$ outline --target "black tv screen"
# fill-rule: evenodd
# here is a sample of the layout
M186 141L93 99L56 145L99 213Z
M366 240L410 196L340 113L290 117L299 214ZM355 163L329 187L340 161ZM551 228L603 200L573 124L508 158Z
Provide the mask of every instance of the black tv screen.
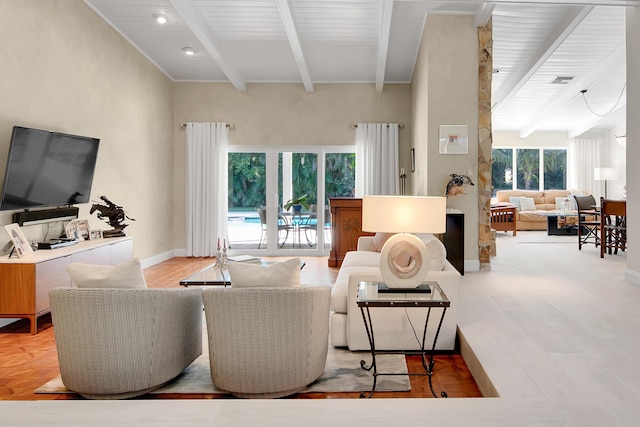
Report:
M100 139L29 128L14 126L12 134L0 206L0 210L13 210L37 207L70 205L89 202Z

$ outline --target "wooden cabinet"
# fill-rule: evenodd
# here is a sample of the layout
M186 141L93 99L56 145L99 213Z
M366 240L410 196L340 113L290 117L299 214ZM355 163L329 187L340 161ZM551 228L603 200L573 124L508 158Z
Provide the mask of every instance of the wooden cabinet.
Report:
M367 233L362 231L362 199L358 198L329 198L329 203L331 211L331 247L328 262L329 267L339 267L342 263L346 252L356 250L357 246L358 238L363 235L372 235L375 233Z
M37 334L37 318L50 311L48 291L56 287L68 287L72 285L71 280L66 271L66 266L71 262L77 262L93 264L115 265L133 257L133 241L131 237L85 241L72 246L50 250L42 250L36 251L23 258L16 258L0 257L0 318L27 318L31 321L30 330L32 334Z

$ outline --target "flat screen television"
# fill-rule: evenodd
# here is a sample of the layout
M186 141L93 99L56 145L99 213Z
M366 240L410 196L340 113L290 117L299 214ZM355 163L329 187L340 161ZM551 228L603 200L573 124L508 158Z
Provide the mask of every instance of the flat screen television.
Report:
M30 209L36 207L68 206L80 203L88 203L90 195L100 140L96 138L72 135L44 130L14 126L12 133L0 205L0 210Z

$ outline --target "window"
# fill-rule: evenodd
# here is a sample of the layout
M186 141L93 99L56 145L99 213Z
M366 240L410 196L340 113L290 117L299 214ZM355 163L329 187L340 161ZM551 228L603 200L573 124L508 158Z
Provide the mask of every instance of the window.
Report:
M498 190L511 189L534 190L557 189L567 189L567 149L516 148L497 148L492 150L492 179L493 197Z

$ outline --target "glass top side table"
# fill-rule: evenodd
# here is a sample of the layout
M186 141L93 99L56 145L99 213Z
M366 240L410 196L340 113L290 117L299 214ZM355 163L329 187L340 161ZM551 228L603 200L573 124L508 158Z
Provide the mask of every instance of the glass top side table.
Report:
M367 394L363 392L360 397L371 397L375 391L378 376L385 375L428 375L430 390L434 397L438 397L433 388L432 380L435 348L444 317L447 309L450 305L450 301L440 287L437 282L426 282L414 289L406 289L388 288L384 282L360 282L358 289L357 304L361 311L371 350L371 363L367 365L366 360L361 360L360 364L362 368L368 371L373 370L373 383L371 391ZM377 372L376 354L374 330L369 309L377 307L395 308L425 308L425 319L423 335L420 344L420 354L425 372L421 372L402 374ZM432 309L441 309L441 313L430 350L425 347L427 339L427 331ZM440 396L447 397L446 392L442 391Z

